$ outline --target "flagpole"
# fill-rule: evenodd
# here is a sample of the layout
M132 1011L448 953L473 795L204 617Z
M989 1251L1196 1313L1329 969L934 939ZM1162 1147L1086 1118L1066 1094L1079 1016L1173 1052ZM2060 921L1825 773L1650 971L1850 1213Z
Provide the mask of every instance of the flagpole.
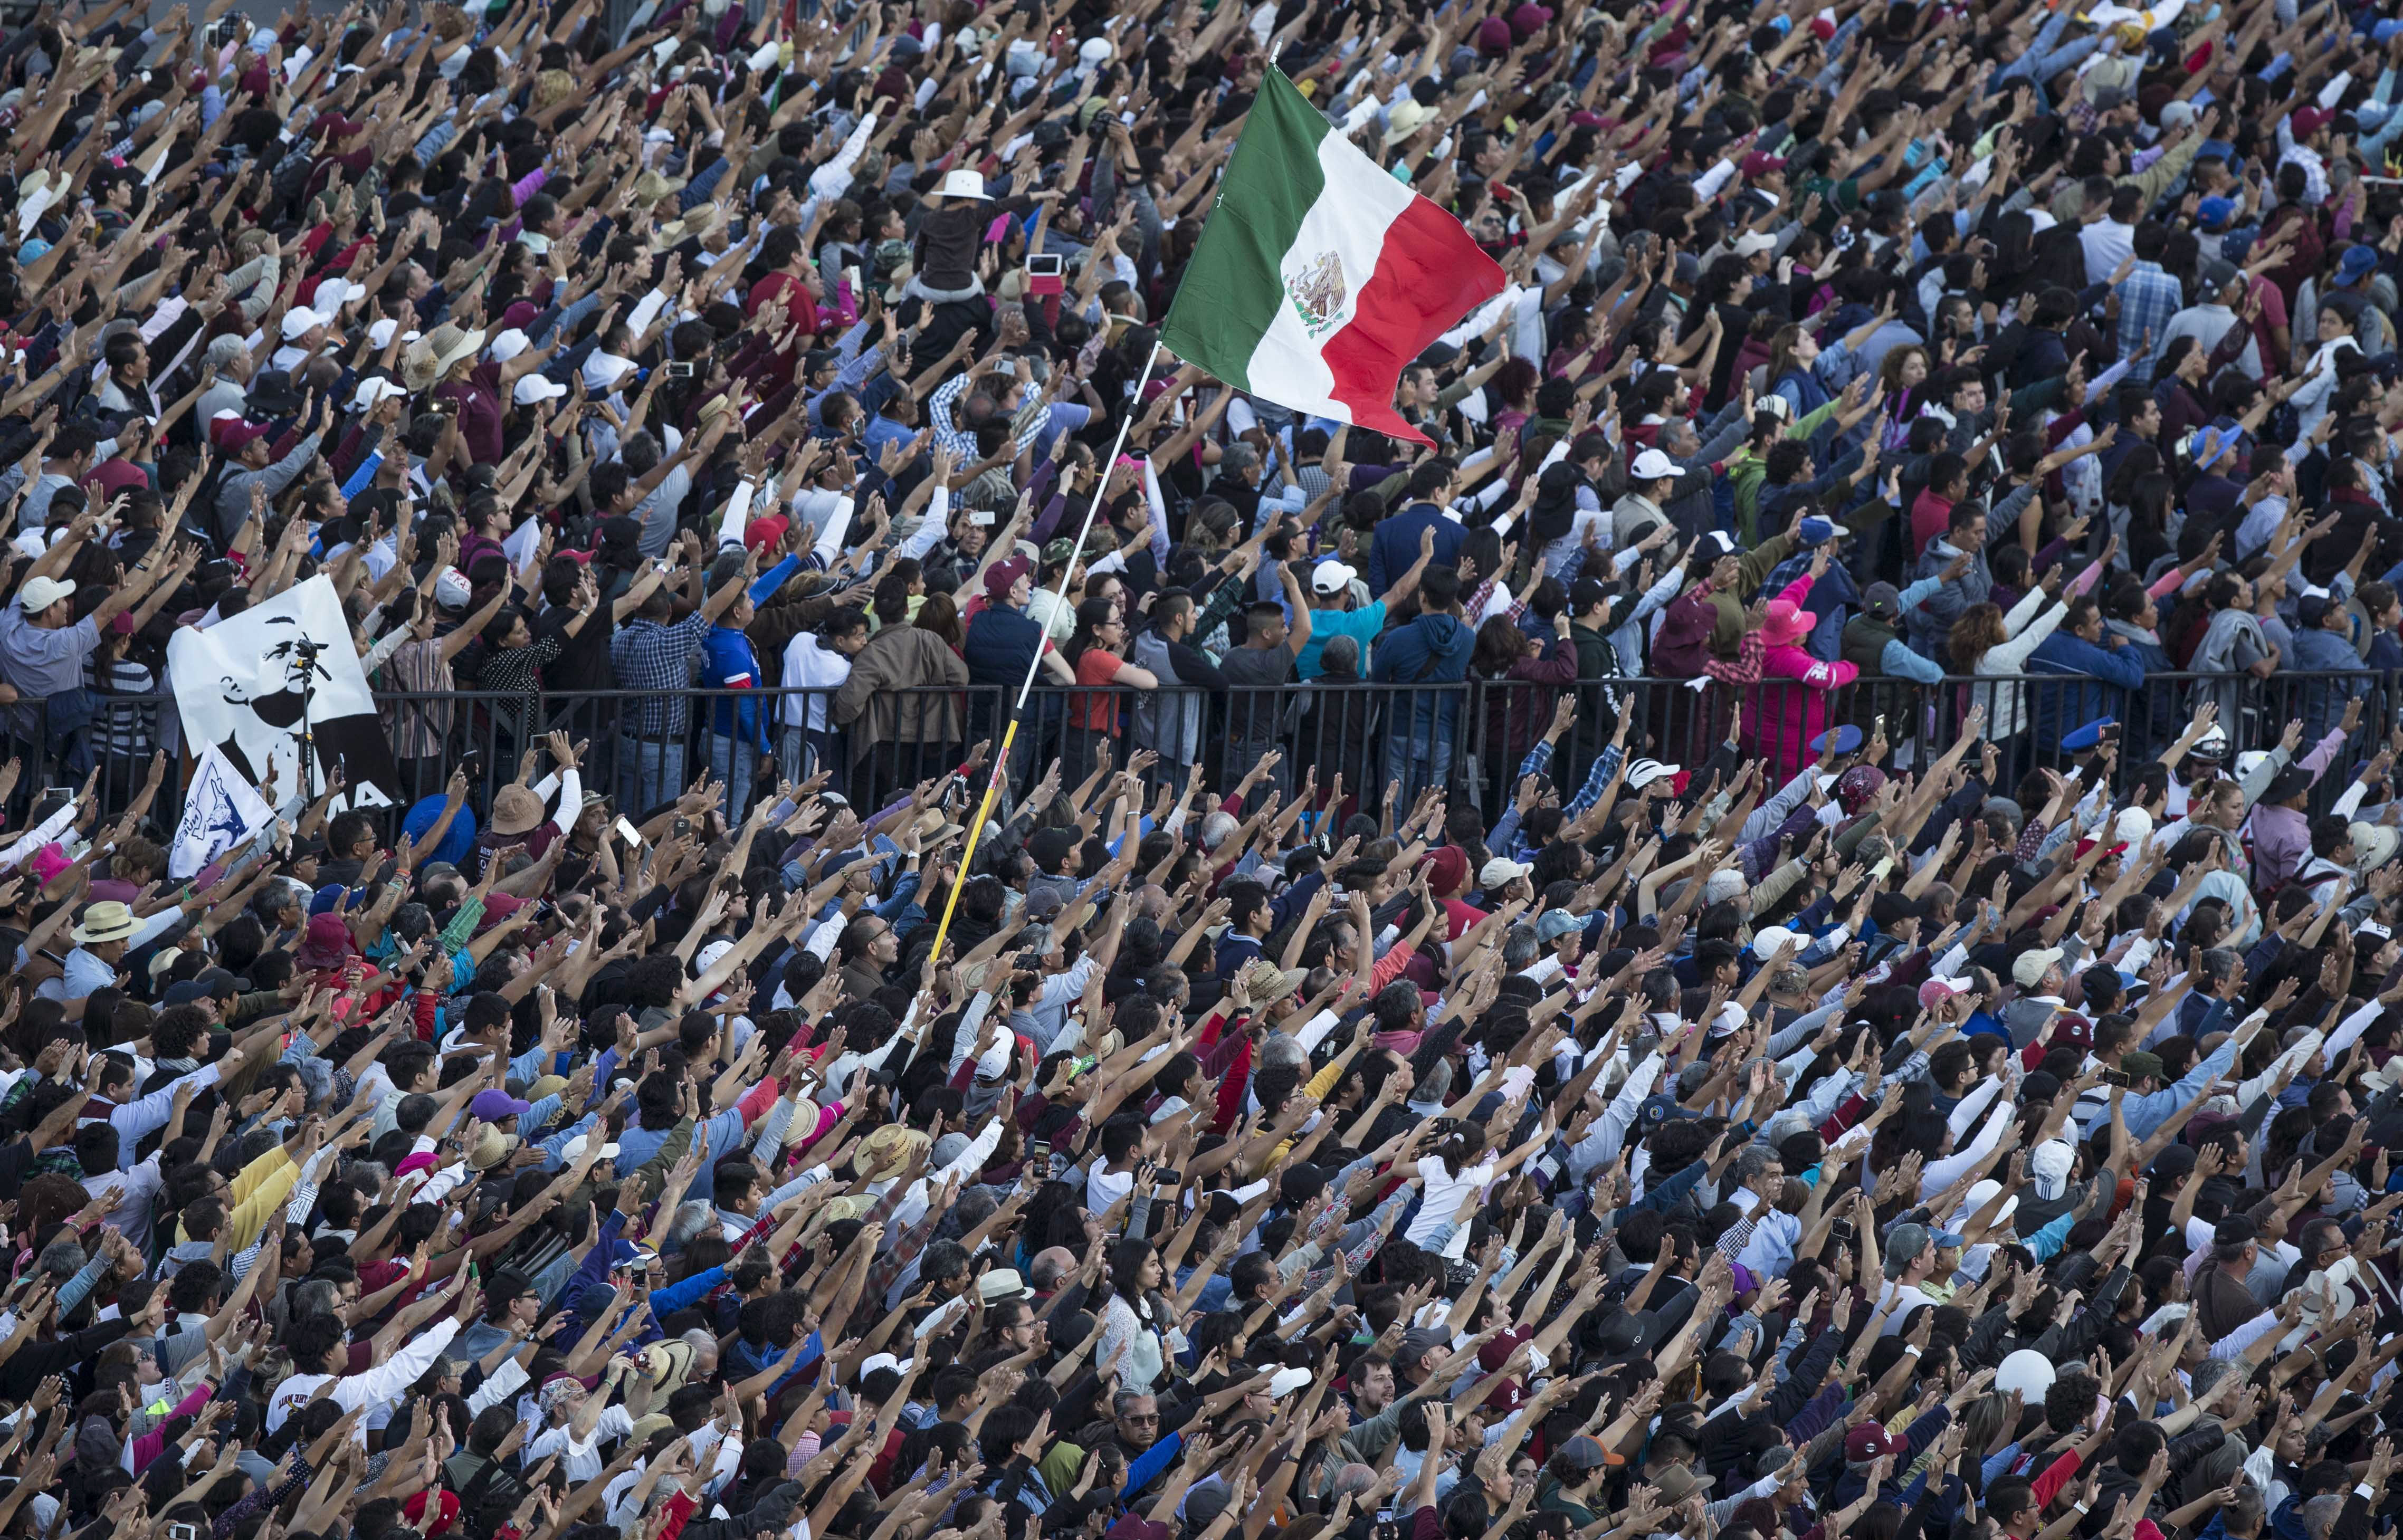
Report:
M1039 639L1015 701L987 785L967 837L956 877L950 885L931 952L938 958L976 849L1007 776L1011 748L1046 648ZM1054 603L1063 604L1065 590L1081 558L1085 542L1133 421L1142 409L1144 392L1154 370L1162 345L1155 340L1123 417L1094 496L1088 505L1070 561L1063 568Z

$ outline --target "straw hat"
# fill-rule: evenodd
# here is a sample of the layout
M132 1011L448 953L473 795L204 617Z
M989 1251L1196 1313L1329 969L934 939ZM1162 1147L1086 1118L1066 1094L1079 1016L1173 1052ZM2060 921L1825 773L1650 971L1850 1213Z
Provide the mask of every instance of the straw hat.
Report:
M684 178L669 178L655 171L646 170L637 176L632 192L632 201L637 204L646 208L682 190L687 184Z
M425 391L441 382L458 362L475 356L483 346L487 336L482 328L465 330L447 321L412 344L403 356L403 382L411 394Z
M868 1164L869 1180L882 1181L896 1178L902 1173L916 1152L928 1146L930 1140L924 1131L888 1124L870 1134L861 1146L860 1158Z
M512 836L528 833L541 823L544 813L542 802L529 788L513 784L501 787L493 798L491 812L491 828L496 835Z
M85 911L83 921L70 931L72 938L80 945L98 945L129 939L139 927L128 906L119 901L104 900L90 905Z
M663 250L688 240L703 240L715 229L724 216L718 204L704 201L686 213L682 218L660 225L654 234L654 247Z
M488 1126L481 1131L477 1144L468 1156L468 1165L477 1172L489 1171L504 1162L519 1145L518 1136L505 1134L495 1128Z

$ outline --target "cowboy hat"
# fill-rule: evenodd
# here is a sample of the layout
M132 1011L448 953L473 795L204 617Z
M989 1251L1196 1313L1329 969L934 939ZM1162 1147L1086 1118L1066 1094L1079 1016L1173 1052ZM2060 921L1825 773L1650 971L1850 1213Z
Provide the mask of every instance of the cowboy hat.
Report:
M860 1158L868 1164L869 1179L873 1181L890 1180L900 1175L907 1167L914 1152L930 1143L925 1132L889 1123L870 1134L861 1146Z
M694 1346L679 1338L660 1339L641 1350L638 1358L640 1368L653 1380L653 1395L660 1397L672 1395L684 1385L690 1372L695 1355Z
M683 178L668 178L655 171L646 170L636 177L632 195L636 203L647 207L682 190L687 184Z
M80 945L96 945L130 939L139 927L127 904L118 901L104 900L91 904L84 912L83 921L70 931L72 938Z
M520 1142L517 1136L502 1133L498 1129L487 1126L481 1131L475 1146L468 1156L467 1162L472 1169L479 1172L489 1171L504 1162L518 1146Z

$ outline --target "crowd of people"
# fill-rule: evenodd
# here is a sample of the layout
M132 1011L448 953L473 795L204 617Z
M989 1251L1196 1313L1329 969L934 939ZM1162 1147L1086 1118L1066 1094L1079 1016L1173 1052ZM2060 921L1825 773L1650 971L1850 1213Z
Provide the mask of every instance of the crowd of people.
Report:
M1053 0L340 6L276 19L99 3L22 14L0 38L0 696L13 755L0 770L0 1538L376 1540L2364 1540L2393 1526L2403 1118L2402 521L2395 516L2403 20L2327 1L1439 5ZM1215 197L1270 70L1501 264L1507 287L1398 369L1403 437L1301 414L1158 349L1197 242L1249 238ZM188 762L168 651L309 584L339 603L397 765L399 796L307 775L193 859L176 834Z

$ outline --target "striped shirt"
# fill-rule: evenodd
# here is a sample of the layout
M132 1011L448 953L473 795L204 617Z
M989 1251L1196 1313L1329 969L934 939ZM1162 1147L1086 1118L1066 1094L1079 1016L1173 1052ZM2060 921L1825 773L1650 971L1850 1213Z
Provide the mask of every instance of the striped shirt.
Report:
M421 758L441 754L452 723L452 704L439 701L428 703L400 702L392 706L389 726L394 754L401 758ZM410 695L446 695L456 688L451 664L442 655L442 640L438 637L405 643L392 654L386 665L387 684Z
M99 676L97 653L83 659L84 687L97 696L91 740L95 751L113 757L147 757L157 742L159 708L153 701L111 701L108 697L153 697L160 691L157 677L150 669L120 657L110 664L104 683Z

